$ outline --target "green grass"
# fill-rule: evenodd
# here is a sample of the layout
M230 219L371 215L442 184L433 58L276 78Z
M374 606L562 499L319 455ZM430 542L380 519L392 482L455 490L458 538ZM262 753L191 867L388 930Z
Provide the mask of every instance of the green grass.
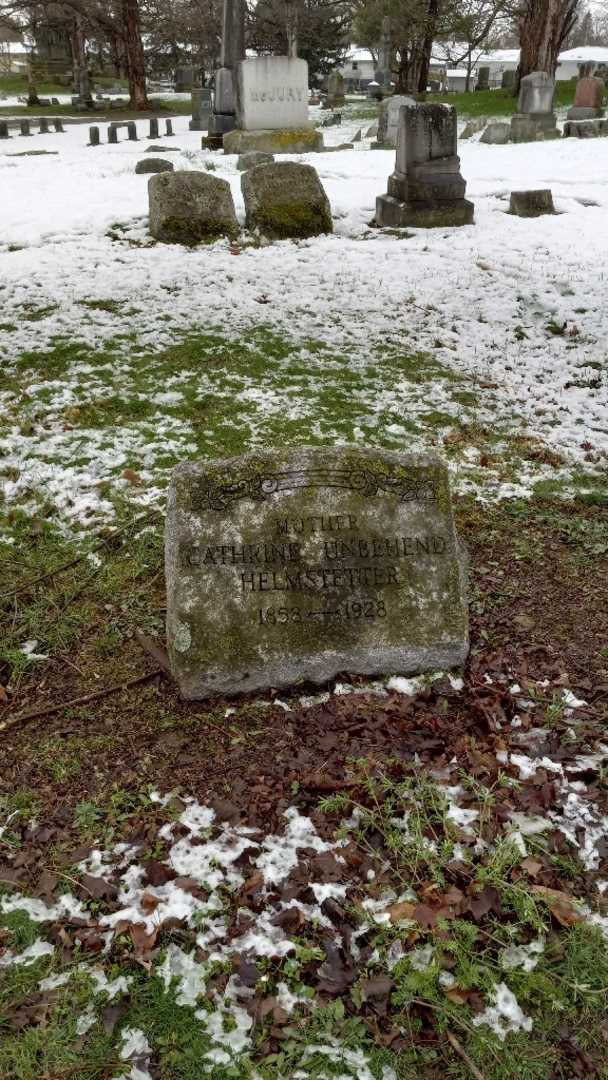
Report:
M491 117L512 115L517 109L517 98L509 91L499 89L469 93L428 94L426 99L430 102L445 102L456 107L458 115L462 117L471 117L486 116ZM576 79L566 81L557 81L556 86L555 105L559 108L571 105L574 100Z

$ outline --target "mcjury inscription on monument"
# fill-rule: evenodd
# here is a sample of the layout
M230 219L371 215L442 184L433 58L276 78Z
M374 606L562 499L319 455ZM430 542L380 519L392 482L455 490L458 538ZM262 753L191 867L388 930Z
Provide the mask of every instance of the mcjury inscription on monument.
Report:
M446 468L439 459L426 455L411 456L344 448L257 453L209 464L182 464L175 469L170 487L166 537L167 601L167 637L172 669L184 696L191 699L290 684L304 680L321 682L341 671L364 674L406 673L462 664L468 652L468 628L462 562L453 523Z

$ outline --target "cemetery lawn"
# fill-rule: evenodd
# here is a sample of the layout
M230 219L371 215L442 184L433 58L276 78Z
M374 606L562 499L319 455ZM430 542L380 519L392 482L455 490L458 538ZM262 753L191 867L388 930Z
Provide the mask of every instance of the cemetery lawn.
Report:
M572 501L539 497L483 507L468 497L456 501L457 523L470 555L472 652L462 679L443 675L414 680L339 679L326 686L194 704L182 702L148 643L163 634L162 524L155 510L121 531L100 530L96 551L82 559L83 545L60 539L48 521L13 514L15 548L3 571L3 627L14 644L3 652L0 681L9 686L0 709L3 766L0 781L0 1015L0 1075L23 1080L63 1076L86 1078L149 1075L165 1078L405 1077L553 1078L606 1076L608 959L606 725L608 717L608 522L605 505L590 496ZM492 1010L498 986L503 1012ZM16 645L37 638L24 654Z
M430 102L446 102L456 107L458 115L464 117L492 117L509 116L517 111L517 97L508 91L497 89L469 93L429 94L426 99ZM573 105L576 87L576 79L565 81L556 82L555 106L558 110Z
M608 966L608 528L606 474L608 448L602 223L608 203L607 140L496 148L462 144L463 171L477 209L474 228L403 233L370 229L374 200L392 167L392 153L347 151L314 156L334 212L334 236L264 247L251 237L188 250L149 240L145 181L132 171L146 143L86 148L83 129L23 141L57 155L19 159L20 138L0 147L0 169L10 210L0 247L0 1074L16 1080L118 1080L373 1078L606 1078ZM181 702L164 668L163 514L167 477L176 460L234 455L256 447L312 444L436 449L450 462L458 528L470 555L472 648L466 671L413 680L341 678L326 686L195 704ZM174 140L162 140L179 168L206 168L228 179L242 215L235 159L200 151L200 138L179 118ZM552 186L559 215L525 223L504 213L511 188ZM335 145L357 131L356 119L326 134Z

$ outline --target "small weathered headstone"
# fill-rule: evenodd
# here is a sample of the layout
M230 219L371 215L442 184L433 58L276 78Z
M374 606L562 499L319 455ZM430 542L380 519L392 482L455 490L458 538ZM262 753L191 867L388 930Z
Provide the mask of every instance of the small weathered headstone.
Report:
M108 128L108 140L107 140L109 144L118 144L118 130L115 125L111 124Z
M150 157L141 160L137 162L135 169L135 174L151 174L174 171L174 166L172 162L165 159Z
M577 82L574 105L567 113L567 121L573 121L588 120L603 117L604 113L603 105L605 86L603 79L592 76L585 76Z
M238 234L238 224L229 183L206 172L186 171L175 171L152 176L148 182L149 202L149 224L151 235L162 242L182 244L188 246L215 240L222 236L233 237Z
M63 123L61 118L53 118L53 125L56 133L64 133Z
M131 141L137 141L138 137L137 134L137 130L135 121L129 121L127 124L128 139Z
M264 164L269 164L273 163L275 159L273 154L268 154L256 151L249 151L238 156L237 163L237 170L244 171L257 165Z
M1 120L0 123L0 139L7 139L11 137L9 133L8 125L7 121Z
M538 189L540 190L516 191L512 192L510 198L510 213L517 216L529 218L549 214L555 214L555 210L551 189Z
M393 95L384 99L380 106L377 138L378 144L396 147L399 124L399 117L401 106L415 106L416 102L411 96L403 95Z
M165 119L165 133L166 137L170 137L174 135L172 124L172 119Z
M486 66L481 66L478 71L476 87L476 91L487 91L489 88L490 68Z
M89 146L94 147L100 145L100 132L98 126L91 126L89 129Z
M491 122L484 130L480 140L481 143L492 145L503 145L511 142L511 127L509 123L505 122Z
M39 130L39 134L49 134L48 118L44 117L38 118Z
M324 103L324 108L333 108L345 106L344 76L338 71L333 71L328 75L327 82L327 96Z
M241 184L245 205L247 228L271 239L304 238L332 232L333 226L329 201L316 171L311 165L290 162L263 164L243 172Z
M509 69L502 72L501 83L501 89L512 91L515 87L517 72L513 69Z
M20 122L20 134L23 136L31 136L30 127L30 123L28 119L22 119Z
M466 225L473 223L474 205L465 199L466 183L460 173L460 161L457 155L457 117L455 108L442 105L419 104L401 108L397 143L395 169L388 181L388 193L377 198L375 221L379 227L397 227L412 226L422 228Z
M262 452L224 461L182 464L175 469L170 486L166 530L167 641L172 670L183 696L189 699L291 685L305 679L319 683L343 671L366 675L421 672L462 665L468 653L468 626L462 553L454 529L446 465L432 455L409 455L341 447Z
M210 88L193 88L191 92L191 105L192 117L189 123L189 130L200 131L208 131L210 118L212 109L212 96Z
M150 118L149 123L149 139L159 139L159 122L157 118Z

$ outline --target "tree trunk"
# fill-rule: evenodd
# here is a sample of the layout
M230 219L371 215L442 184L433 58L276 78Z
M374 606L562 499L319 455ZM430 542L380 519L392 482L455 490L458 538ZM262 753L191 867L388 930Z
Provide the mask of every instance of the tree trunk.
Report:
M564 42L574 25L579 7L579 0L527 0L526 7L519 24L521 51L517 84L521 79L534 71L544 71L553 77L556 72L558 57Z
M429 76L432 48L436 33L439 14L439 6L440 0L428 0L428 6L423 38L421 44L419 70L417 81L417 88L419 96L425 97L426 93Z
M122 35L124 43L127 74L129 84L130 102L132 108L138 110L146 110L150 108L146 88L145 65L144 53L141 32L141 20L138 0L122 0L121 14L122 18Z

